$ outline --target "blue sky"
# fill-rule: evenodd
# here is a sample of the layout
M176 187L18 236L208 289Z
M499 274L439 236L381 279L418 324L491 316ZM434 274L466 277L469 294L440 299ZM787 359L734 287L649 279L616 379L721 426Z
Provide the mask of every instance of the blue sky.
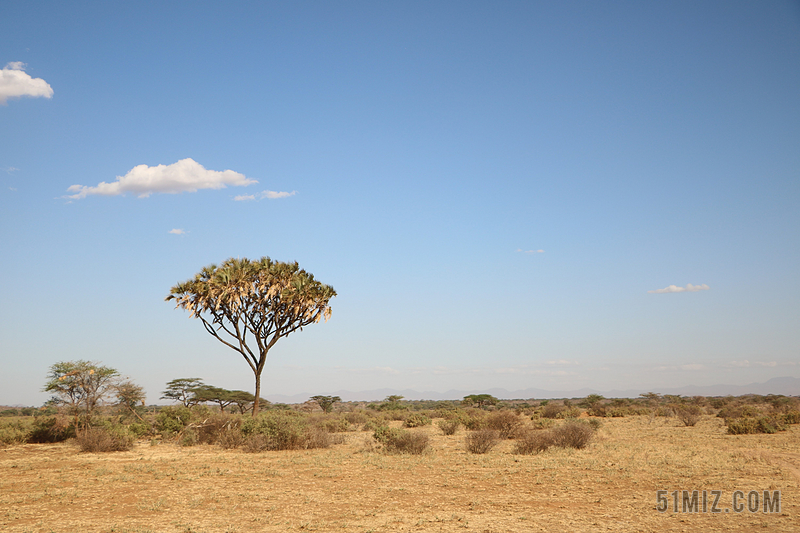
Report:
M423 390L478 389L660 388L721 383L742 384L783 376L800 377L800 97L800 6L779 2L734 2L442 2L232 3L13 2L4 4L0 49L0 254L2 273L0 404L40 404L47 367L60 360L89 359L113 366L145 387L153 403L169 379L192 376L222 387L252 390L253 376L243 360L204 332L200 323L163 300L171 287L208 265L234 256L294 261L337 290L332 319L281 340L270 354L262 389L265 395L390 388Z

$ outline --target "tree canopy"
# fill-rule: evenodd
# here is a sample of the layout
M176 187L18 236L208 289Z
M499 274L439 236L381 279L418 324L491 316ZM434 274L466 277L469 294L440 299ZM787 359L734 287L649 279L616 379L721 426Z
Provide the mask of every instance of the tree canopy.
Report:
M267 256L257 261L229 258L219 266L211 265L204 268L192 279L172 287L166 301L175 300L176 306L189 311L191 317L200 319L208 333L230 348L241 354L255 375L255 399L253 403L253 415L257 414L260 401L261 377L269 351L279 339L308 325L330 317L331 313L329 302L336 294L333 288L316 280L296 263L274 261Z
M316 395L311 397L310 400L316 402L325 413L331 413L334 404L341 401L341 397L337 396Z
M85 427L89 425L93 414L106 399L117 391L120 376L117 370L89 361L80 360L68 362L59 362L52 365L48 374L46 383L43 391L53 393L50 403L65 405L73 415L77 427L81 418Z

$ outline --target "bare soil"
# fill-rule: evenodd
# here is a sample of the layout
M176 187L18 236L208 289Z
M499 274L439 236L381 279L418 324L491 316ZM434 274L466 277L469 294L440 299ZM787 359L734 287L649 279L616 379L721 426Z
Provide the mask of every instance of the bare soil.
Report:
M300 531L409 532L593 532L800 531L800 426L774 435L727 435L721 420L706 416L694 427L681 427L675 419L639 417L604 419L595 441L585 450L552 449L534 456L513 455L513 441L506 441L486 455L471 455L464 450L464 431L445 437L434 425L416 429L432 435L432 451L423 455L387 455L374 449L368 432L347 433L344 443L322 450L252 453L209 446L183 448L173 444L138 443L130 452L98 454L81 453L71 444L18 446L0 449L0 530L10 532L177 532L182 533ZM722 490L719 514L672 512L672 494L676 490ZM731 502L736 491L782 491L781 513L733 512ZM668 490L669 511L661 514L656 508L656 490Z

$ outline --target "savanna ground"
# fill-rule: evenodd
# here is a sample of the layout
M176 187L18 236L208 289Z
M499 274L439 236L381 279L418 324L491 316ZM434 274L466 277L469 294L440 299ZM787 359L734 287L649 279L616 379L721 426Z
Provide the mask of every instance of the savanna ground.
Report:
M512 454L513 441L505 441L485 455L469 454L464 447L464 430L447 437L433 425L413 429L431 434L431 450L423 455L391 455L375 450L370 431L346 432L343 443L320 449L254 453L208 445L185 447L166 442L154 446L142 440L130 451L111 453L82 453L71 443L14 445L0 450L0 530L10 532L151 532L370 531L517 532L538 531L571 532L594 531L647 532L743 531L800 532L800 425L775 434L728 435L722 420L705 414L695 427L685 427L673 418L638 416L604 419L591 444L583 450L555 448L533 455ZM673 513L671 492L675 490L722 490L721 509L730 508L733 491L782 491L781 513ZM669 490L670 511L663 513L656 511L657 490Z

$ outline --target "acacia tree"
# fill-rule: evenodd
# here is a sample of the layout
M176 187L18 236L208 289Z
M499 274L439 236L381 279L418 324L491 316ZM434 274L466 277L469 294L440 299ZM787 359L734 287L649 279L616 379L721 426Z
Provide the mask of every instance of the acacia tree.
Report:
M337 294L332 287L315 280L313 275L299 268L299 264L274 261L266 256L257 261L246 259L228 259L219 266L213 265L204 268L192 279L172 287L166 301L175 300L176 306L189 311L191 317L200 319L207 332L225 345L241 354L255 375L255 392L253 406L253 416L259 412L261 377L269 351L279 339L308 325L330 317L329 300Z
M112 368L102 366L97 363L81 360L71 362L59 362L51 366L47 377L48 379L43 391L54 393L51 403L66 405L74 417L76 429L79 424L79 418L83 417L83 427L88 427L92 416L105 399L116 391L119 380L119 372Z
M161 399L169 399L182 402L185 407L189 407L193 404L192 399L192 392L197 388L204 386L203 382L201 378L178 378L172 380L166 384L167 389L162 394Z
M332 412L333 406L336 402L341 402L341 398L338 396L333 396L318 395L310 397L310 400L316 402L325 413L329 413Z

